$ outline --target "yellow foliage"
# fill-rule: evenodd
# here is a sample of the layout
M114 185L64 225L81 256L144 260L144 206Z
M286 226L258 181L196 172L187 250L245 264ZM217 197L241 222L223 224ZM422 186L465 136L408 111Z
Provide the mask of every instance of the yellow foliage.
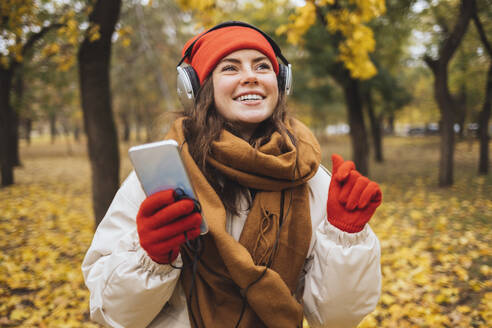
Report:
M461 313L466 314L471 312L471 308L470 307L465 305L460 305L462 306L457 306L457 310Z
M314 4L310 2L306 2L304 6L301 7L297 7L295 13L289 17L290 24L281 26L277 29L276 33L279 34L287 33L287 41L295 45L298 45L302 39L302 37L307 31L316 21L316 8Z
M177 0L178 4L180 5L183 10L190 10L202 11L211 9L215 4L215 0Z
M118 36L118 39L122 41L121 42L122 46L126 48L126 47L130 46L131 42L130 36L134 33L133 28L130 26L124 26L116 31Z
M10 320L17 321L23 320L29 317L30 315L31 314L23 309L16 309L12 311L10 315Z
M117 31L119 37L129 36L133 34L134 32L132 27L130 26L125 26L121 28Z
M89 41L92 42L93 42L99 39L100 38L100 34L99 29L100 31L100 26L96 24L95 24L91 26L88 31Z
M2 38L6 44L10 45L7 49L6 59L2 59L0 64L4 67L8 67L14 61L19 62L23 61L22 52L27 40L33 35L50 24L60 23L64 25L57 32L57 36L63 39L63 44L68 43L72 49L67 48L62 52L59 45L52 43L43 49L41 55L45 57L55 58L58 56L75 56L76 47L79 43L79 26L76 16L76 12L61 3L56 2L51 2L51 7L47 11L45 1L25 0L0 0L0 17L2 17ZM67 66L57 68L64 70ZM71 61L63 60L64 64Z
M59 56L56 61L58 70L62 72L66 72L67 71L75 65L76 61L76 57L72 55L67 55L69 56Z
M7 69L9 66L9 61L8 57L0 54L0 64L3 68Z
M21 184L8 188L0 189L0 258L0 326L39 327L99 327L87 321L89 295L84 285L80 267L83 256L91 240L93 232L93 223L90 197L88 191L87 176L88 170L87 163L73 158L64 164L72 167L73 173L82 171L86 178L71 181L59 178L70 171L63 168L58 160L24 161L24 165L31 168L18 172ZM44 174L46 179L39 179L38 174Z
M364 80L372 77L377 73L377 69L371 61L369 55L375 48L375 42L372 30L364 24L385 13L386 9L384 0L349 0L351 4L355 5L355 9L349 7L336 9L330 6L335 2L332 0L314 0L306 2L303 6L296 8L296 12L289 17L289 23L281 26L276 30L276 34L286 34L289 42L296 45L302 43L302 38L309 28L315 23L316 17L316 8L321 8L325 7L329 8L326 18L326 27L329 33L334 34L339 32L344 38L338 45L339 54L337 59L342 62L349 71L352 78Z
M128 48L126 47L130 46L131 43L131 39L127 38L123 38L121 42L123 46L123 47Z
M42 51L42 55L48 57L56 54L59 53L60 49L60 46L56 43L52 43L45 46Z
M343 8L342 10L331 12L326 15L327 29L333 34L339 32L346 38L338 46L339 51L338 60L342 61L351 74L353 78L364 80L372 77L378 72L369 57L369 53L373 52L375 48L375 42L372 30L363 24L363 23L376 16L370 16L362 10L359 12L350 12Z
M57 43L48 44L43 50L42 53L43 56L50 57L53 62L57 64L57 70L64 72L68 70L75 65L76 59L76 55L75 53L81 39L81 32L79 29L79 25L75 17L76 13L72 10L70 10L61 17L60 22L64 25L57 30L57 34L63 42L61 46L59 39Z
M484 318L488 323L492 322L492 292L487 292L482 299L482 300L479 306L479 311L480 309L481 313Z
M28 21L30 27L37 26L41 26L42 23L37 16L38 9L38 3L33 0L2 0L0 3L0 17L2 17L2 39L8 44L13 44L7 48L7 57L8 57L17 62L22 62L23 59L22 52L23 41L30 30L25 28ZM11 62L7 60L2 60L2 66L7 67Z
M322 6L329 5L333 5L335 2L335 0L318 0L317 3L318 5Z
M205 27L207 28L217 24L219 22L230 19L223 11L222 13L221 7L216 0L177 0L178 5L180 6L182 10L192 12L195 20L199 22L197 28L201 27Z
M492 274L492 268L490 266L486 265L482 265L480 268L480 272L485 276L491 276Z
M477 190L484 185L483 178L477 178L472 182L468 179L459 185L459 192L453 197L427 191L425 185L433 183L417 179L412 187L408 186L404 189L386 183L383 187L383 194L388 195L371 222L373 228L380 239L382 252L381 258L383 278L382 295L376 310L363 320L359 327L489 327L492 319L492 273L490 268L492 244L492 236L490 229L492 199L489 192ZM470 218L471 209L478 213L480 220ZM473 197L463 197L471 193ZM492 186L485 184L490 191Z

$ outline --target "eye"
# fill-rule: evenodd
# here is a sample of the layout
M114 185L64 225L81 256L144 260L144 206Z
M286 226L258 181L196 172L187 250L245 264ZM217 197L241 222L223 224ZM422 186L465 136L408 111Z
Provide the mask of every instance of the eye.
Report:
M237 70L235 66L233 65L226 65L222 67L221 70L222 71L235 71Z
M268 64L269 63L263 62L259 64L257 68L259 70L268 70L272 67Z

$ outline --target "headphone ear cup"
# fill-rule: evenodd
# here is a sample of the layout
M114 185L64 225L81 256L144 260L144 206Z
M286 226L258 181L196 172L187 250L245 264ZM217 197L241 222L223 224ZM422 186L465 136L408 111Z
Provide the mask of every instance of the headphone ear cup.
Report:
M277 77L279 91L283 92L287 95L291 94L292 84L292 73L290 63L288 66L279 63L279 73Z
M184 66L183 68L188 76L189 79L191 83L193 91L193 95L196 97L198 91L200 87L200 84L199 79L196 72L195 71L192 66Z
M286 69L285 65L279 63L279 73L277 77L278 84L278 88L280 92L285 92L285 83L286 73L285 71Z
M195 71L191 66L177 66L177 91L178 97L184 108L188 110L192 108L194 104L195 98L199 88L199 80Z

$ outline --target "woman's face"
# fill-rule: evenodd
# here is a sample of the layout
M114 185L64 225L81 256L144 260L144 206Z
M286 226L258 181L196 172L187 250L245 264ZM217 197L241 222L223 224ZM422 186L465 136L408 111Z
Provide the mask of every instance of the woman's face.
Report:
M222 59L212 73L214 92L214 101L216 109L225 119L236 124L242 137L246 139L250 138L258 124L262 122L271 116L278 102L278 93L277 78L270 60L262 53L256 50L248 49L233 52Z

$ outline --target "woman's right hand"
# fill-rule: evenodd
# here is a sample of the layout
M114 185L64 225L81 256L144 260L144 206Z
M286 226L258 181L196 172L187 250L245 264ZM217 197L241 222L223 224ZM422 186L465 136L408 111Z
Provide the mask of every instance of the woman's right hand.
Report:
M171 189L158 192L146 198L142 203L136 218L137 228L141 246L147 253L152 260L161 264L168 264L173 262L177 257L179 253L179 246L188 240L192 240L196 238L200 235L200 227L202 219L201 214L197 211L194 200L188 198L180 199L175 190Z

